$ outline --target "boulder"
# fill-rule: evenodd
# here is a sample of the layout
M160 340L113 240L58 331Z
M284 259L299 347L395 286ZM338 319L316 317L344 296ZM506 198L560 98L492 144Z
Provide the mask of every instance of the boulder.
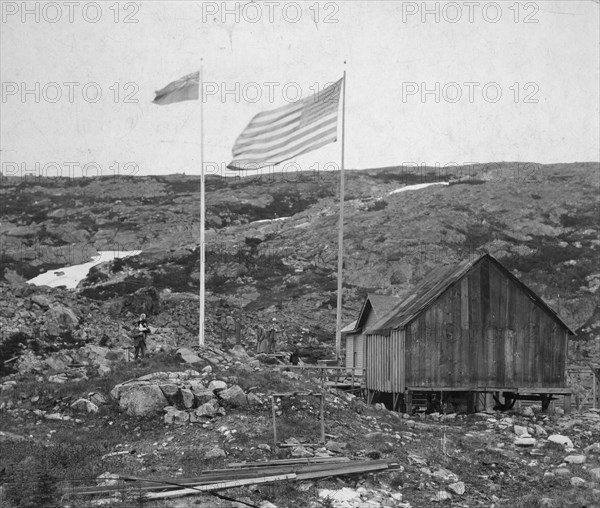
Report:
M586 462L586 456L584 455L569 455L563 459L564 462L572 464L582 464Z
M71 404L70 408L77 412L93 413L97 413L99 409L98 406L89 400L88 399L80 398Z
M596 482L600 482L600 468L596 468L589 470L589 473Z
M263 401L257 395L253 393L249 393L247 396L247 400L248 404L253 406L258 405L262 405Z
M167 424L182 425L190 421L190 415L188 412L181 410L173 409L168 411L164 416L164 423Z
M450 491L462 496L465 492L465 483L461 481L459 482L452 483L447 486L447 487Z
M587 485L587 481L582 478L578 477L572 477L570 481L570 484L574 487L584 487Z
M198 405L204 404L215 398L214 392L204 387L200 388L192 385L191 390L195 398Z
M236 360L241 362L246 364L249 360L250 362L250 357L245 350L242 345L235 345L230 351L231 356Z
M440 468L431 475L435 478L443 481L447 481L458 482L458 477L452 472L444 468Z
M52 304L52 302L49 298L44 295L38 294L31 296L31 298L32 302L36 304L40 307L44 309L45 309L49 308Z
M226 402L229 406L236 407L244 406L248 404L246 396L242 388L237 385L235 385L219 392L219 397Z
M218 447L214 447L206 452L205 454L205 458L209 459L216 458L225 457L226 453L223 449Z
M90 401L97 405L101 405L106 404L110 401L109 400L107 396L101 393L95 392L93 392L88 395Z
M183 388L180 390L183 406L188 409L194 407L194 395L191 390Z
M211 381L208 387L208 389L214 392L215 390L219 391L227 389L227 384L223 381L218 380L214 380L212 381Z
M521 414L526 417L532 417L535 415L532 407L528 406L524 407Z
M291 449L291 456L300 458L309 457L313 456L313 455L312 451L303 446L298 446Z
M159 387L163 393L165 397L170 404L176 404L179 399L179 389L176 384L172 383L167 383L165 384L160 384Z
M517 446L524 446L522 447L530 446L534 446L536 442L535 438L529 437L518 437L514 440L514 444Z
M210 400L210 401L203 404L195 410L196 416L202 416L211 417L216 415L218 411L219 407L218 401L215 399Z
M129 416L148 416L160 411L169 404L161 389L156 385L133 385L126 388L120 392L119 401L119 405L121 409L126 411Z
M553 434L548 437L548 441L556 443L562 445L567 448L573 448L573 444L569 437L557 434Z
M197 363L201 361L201 359L195 352L190 349L186 348L181 348L177 350L176 355L180 356L184 362L192 364Z
M600 454L600 442L597 442L590 445L583 449L586 454Z
M529 435L527 427L518 425L515 424L513 428L515 434L519 437L528 437Z

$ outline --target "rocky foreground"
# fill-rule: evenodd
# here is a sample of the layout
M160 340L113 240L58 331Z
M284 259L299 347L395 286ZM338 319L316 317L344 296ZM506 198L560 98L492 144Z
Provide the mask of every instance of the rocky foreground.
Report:
M30 476L50 460L58 491L69 485L108 485L119 475L174 481L234 462L282 459L286 457L347 457L352 460L385 459L401 465L398 470L387 473L350 475L344 479L281 483L222 491L237 502L204 496L148 502L143 506L211 506L312 507L329 506L350 507L507 506L583 507L600 504L600 410L564 415L559 407L544 415L536 406L506 413L404 415L389 411L380 405L369 406L352 394L326 388L325 409L326 443L314 445L319 439L318 402L310 397L278 398L275 405L280 446L274 446L270 393L320 391L322 380L267 364L271 359L236 346L228 350L213 346L203 348L181 348L171 356L161 352L139 364L110 356L110 348L94 347L75 377L52 374L49 368L27 376L13 374L0 383L2 420L0 430L3 452L0 465L7 472L5 494L10 498L27 470ZM119 494L111 499L115 506L126 506L132 494ZM57 505L84 507L87 499ZM109 366L105 373L98 369L99 364Z

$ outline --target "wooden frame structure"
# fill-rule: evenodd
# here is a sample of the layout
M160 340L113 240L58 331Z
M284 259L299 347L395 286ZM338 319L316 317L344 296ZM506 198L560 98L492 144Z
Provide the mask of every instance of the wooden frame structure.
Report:
M454 267L438 267L415 287L406 299L368 329L365 338L366 397L369 403L382 402L392 409L410 412L413 407L413 395L424 395L428 398L448 398L453 394L468 411L477 409L479 394L485 396L486 409L494 398L498 407L510 407L519 399L540 400L545 410L556 395L564 397L565 410L570 411L571 394L565 378L568 338L573 332L545 302L488 253L475 258L466 260Z

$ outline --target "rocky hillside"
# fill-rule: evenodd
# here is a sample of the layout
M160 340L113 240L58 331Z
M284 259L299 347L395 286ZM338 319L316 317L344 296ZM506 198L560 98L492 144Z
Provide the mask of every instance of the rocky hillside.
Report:
M598 289L600 282L598 223L598 163L544 165L514 163L448 168L389 168L347 172L345 211L344 322L353 320L366 292L375 291L402 296L432 268L440 264L452 264L483 249L489 251L544 298L580 336L572 351L575 361L600 360ZM98 250L143 250L140 256L96 267L81 285L76 298L87 297L123 316L123 300L137 291L153 288L168 302L169 314L154 321L162 330L168 322L180 338L193 340L197 326L194 298L198 291L199 183L195 176L173 176L64 179L2 179L1 197L2 207L0 273L5 283L20 283L46 270L87 261ZM291 340L312 338L316 342L332 342L335 326L338 201L338 174L326 172L226 179L214 176L207 177L207 304L208 334L230 334L235 319L250 333L259 324L267 325L277 318L281 333ZM389 194L408 185L442 181L451 184ZM8 328L21 326L11 318ZM160 315L158 306L149 313Z
M335 325L338 203L337 173L230 179L210 177L207 182L207 346L198 347L199 211L197 178L182 176L65 180L2 180L0 237L2 244L0 263L0 500L10 508L110 506L172 508L187 506L216 507L382 507L493 506L511 508L596 506L600 501L600 411L587 409L566 416L558 406L545 413L526 404L512 411L457 415L446 405L446 414L401 415L338 390L325 389L325 443L316 445L319 407L311 397L277 398L275 410L281 447L273 444L271 393L322 391L321 378L288 370L273 356L255 354L258 326L275 327L278 352L298 348L304 362L332 356ZM413 171L391 168L348 173L345 206L344 323L354 319L366 293L375 291L402 296L433 267L455 263L486 249L546 300L579 335L570 344L570 363L600 362L598 164L527 165L506 163L487 167ZM400 466L392 472L237 488L220 495L150 502L136 490L140 483L122 482L118 476L175 481L234 462L310 458L390 461ZM97 265L75 290L32 286L24 282L40 273L84 262L99 250L142 251L140 255ZM140 362L129 361L135 320L142 311L150 316L149 357ZM120 485L118 493L102 500L69 497L75 487ZM413 184L441 182L448 184L395 192ZM582 407L581 396L574 386L575 407Z

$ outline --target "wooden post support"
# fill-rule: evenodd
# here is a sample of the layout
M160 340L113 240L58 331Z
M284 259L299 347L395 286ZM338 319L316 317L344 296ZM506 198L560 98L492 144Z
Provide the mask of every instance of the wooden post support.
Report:
M272 412L273 426L274 444L276 447L277 443L277 439L276 420L276 414L275 397L271 395L272 407Z
M564 397L564 410L565 414L570 414L571 412L571 394L565 394Z
M405 399L406 413L411 414L412 412L412 392L408 390L406 390L405 395Z
M321 393L320 402L320 410L321 432L321 441L324 445L325 443L325 434L324 413L324 400L325 396L324 393Z

